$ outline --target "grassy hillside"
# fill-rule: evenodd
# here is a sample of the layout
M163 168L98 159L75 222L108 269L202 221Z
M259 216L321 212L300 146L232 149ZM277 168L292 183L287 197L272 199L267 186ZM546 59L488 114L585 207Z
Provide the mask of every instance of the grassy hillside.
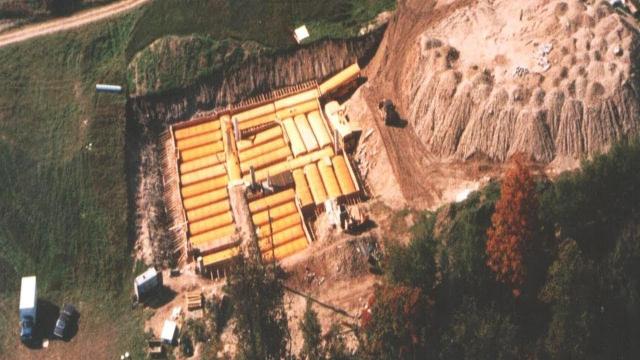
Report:
M127 56L130 60L129 85L132 94L137 95L170 91L192 84L218 71L238 64L248 57L289 48L296 45L291 32L298 25L306 24L311 36L306 42L327 38L344 38L356 36L362 27L370 23L380 12L394 8L395 0L383 0L276 1L272 0L196 0L188 1L189 6L184 6L184 0L167 0L150 4L136 24L127 51ZM158 38L163 40L149 45Z
M304 0L290 1L272 0L178 0L155 1L148 6L135 27L127 51L128 59L148 45L156 39L166 35L184 35L197 34L208 35L216 39L231 38L237 40L248 40L255 41L267 47L278 48L294 45L292 29L306 22L311 35L310 41L326 37L344 37L356 35L361 26L375 17L381 11L394 8L395 0L328 0L324 1Z
M136 14L115 21L72 32L36 40L0 49L0 133L0 252L0 297L4 299L1 315L7 317L7 326L0 327L1 338L7 342L16 338L17 322L17 299L20 277L27 274L37 274L40 297L60 305L63 299L86 303L86 310L102 307L109 317L117 319L122 316L117 308L128 299L132 265L127 233L127 199L125 175L125 96L97 95L94 88L96 82L123 83L126 66L124 52ZM109 304L102 304L105 298L110 298Z

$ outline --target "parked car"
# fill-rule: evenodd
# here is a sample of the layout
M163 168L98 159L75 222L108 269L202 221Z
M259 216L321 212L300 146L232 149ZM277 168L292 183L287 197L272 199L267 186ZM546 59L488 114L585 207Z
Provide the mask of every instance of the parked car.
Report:
M65 304L61 310L59 317L56 323L54 331L54 335L59 338L64 339L67 335L68 330L71 324L75 319L77 312L74 306L70 304Z

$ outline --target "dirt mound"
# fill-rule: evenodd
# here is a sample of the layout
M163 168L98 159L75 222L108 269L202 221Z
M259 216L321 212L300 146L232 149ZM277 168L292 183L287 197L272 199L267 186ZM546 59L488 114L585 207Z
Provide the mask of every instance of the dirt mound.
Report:
M615 141L637 133L640 126L639 83L635 74L638 56L639 28L634 19L614 9L605 1L589 4L578 0L556 1L533 0L524 2L503 0L453 1L429 1L407 0L399 4L397 13L369 70L372 86L380 96L394 99L402 113L428 151L443 159L467 159L481 155L501 162L516 152L526 152L535 160L546 163L558 158L575 158L604 150Z

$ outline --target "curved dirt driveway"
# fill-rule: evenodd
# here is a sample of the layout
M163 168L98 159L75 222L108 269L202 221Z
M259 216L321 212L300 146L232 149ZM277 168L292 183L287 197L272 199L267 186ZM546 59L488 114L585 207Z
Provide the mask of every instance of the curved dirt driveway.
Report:
M79 27L94 22L128 11L145 3L151 0L122 0L115 3L84 11L78 13L67 17L55 19L41 23L26 26L0 34L0 47L2 47L40 36L46 35Z

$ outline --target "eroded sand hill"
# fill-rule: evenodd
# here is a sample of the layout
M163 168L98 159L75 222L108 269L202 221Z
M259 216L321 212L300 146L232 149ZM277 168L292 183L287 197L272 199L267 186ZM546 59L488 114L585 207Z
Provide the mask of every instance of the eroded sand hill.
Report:
M391 83L401 99L396 99L417 135L432 153L443 158L467 159L476 155L485 155L494 160L503 161L516 152L528 152L536 161L549 162L559 157L575 158L603 150L617 140L638 132L640 121L637 71L638 47L638 26L635 20L623 13L615 10L605 1L592 4L579 0L559 1L531 0L527 1L491 0L435 2L432 7L411 0L401 3L395 21L401 23L391 27L380 56L384 57L373 81L379 84ZM386 74L379 69L397 68Z

